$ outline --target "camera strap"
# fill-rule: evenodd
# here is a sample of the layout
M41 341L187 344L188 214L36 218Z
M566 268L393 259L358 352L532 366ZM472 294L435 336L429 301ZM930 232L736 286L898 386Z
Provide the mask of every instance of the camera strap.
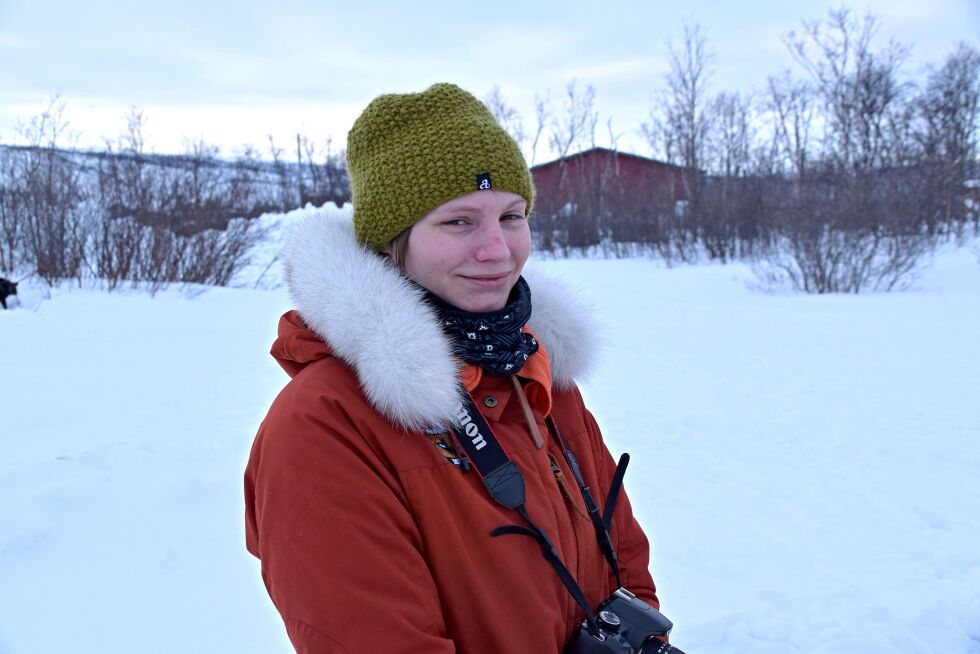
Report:
M567 441L550 414L545 420L550 431L555 435L561 446L566 460L579 488L596 535L597 542L616 579L617 587L623 587L617 556L609 534L612 516L629 459L629 455L624 453L621 457L612 480L604 509L605 514L601 516L598 505L585 481L577 461Z
M571 573L563 563L547 534L531 520L524 505L526 495L523 477L515 464L510 460L469 394L465 392L457 412L458 425L449 428L459 452L464 454L477 472L489 494L498 504L517 511L529 526L509 525L496 528L490 534L494 537L517 534L531 537L540 545L543 555L556 572L562 583L585 614L589 630L593 635L600 632L598 623L585 595Z
M469 393L464 392L457 414L459 425L449 428L459 452L463 453L476 470L489 494L496 502L508 508L517 510L531 529L515 525L500 527L492 531L491 536L517 534L532 537L538 542L545 557L555 570L563 584L586 614L590 631L598 632L598 625L585 596L572 575L562 562L546 533L532 522L524 506L526 495L524 480L518 468L508 457ZM616 553L608 531L629 458L628 453L622 456L613 477L602 515L585 481L573 452L552 417L545 418L549 430L557 439L581 493L596 535L597 542L616 579L617 587L623 587Z

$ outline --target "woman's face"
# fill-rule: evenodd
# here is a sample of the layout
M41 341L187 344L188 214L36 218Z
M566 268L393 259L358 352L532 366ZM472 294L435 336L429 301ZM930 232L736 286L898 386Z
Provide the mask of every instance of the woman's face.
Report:
M527 202L519 195L505 191L483 190L458 197L434 209L412 227L404 260L404 271L407 276L444 300L460 309L475 312L486 312L503 308L530 252L531 240L526 214Z

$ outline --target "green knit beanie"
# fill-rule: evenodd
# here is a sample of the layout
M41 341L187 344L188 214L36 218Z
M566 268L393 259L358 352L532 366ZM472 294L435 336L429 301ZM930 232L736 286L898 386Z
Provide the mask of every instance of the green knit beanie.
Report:
M527 200L529 215L535 192L531 176L518 144L496 121L485 105L469 93L452 84L439 83L420 93L382 95L374 99L357 119L347 136L347 169L352 188L355 232L358 240L371 249L379 250L437 206L462 195L487 188L513 192Z

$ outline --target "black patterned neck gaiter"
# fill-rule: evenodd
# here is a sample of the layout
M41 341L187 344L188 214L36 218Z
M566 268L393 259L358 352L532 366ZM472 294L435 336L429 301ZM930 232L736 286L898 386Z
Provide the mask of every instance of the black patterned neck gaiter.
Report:
M531 354L535 353L539 346L533 336L522 331L531 314L531 296L528 284L521 276L512 290L509 303L501 310L479 313L460 310L427 291L425 297L437 312L444 331L452 338L456 353L465 361L478 365L488 372L497 375L511 375L517 373Z

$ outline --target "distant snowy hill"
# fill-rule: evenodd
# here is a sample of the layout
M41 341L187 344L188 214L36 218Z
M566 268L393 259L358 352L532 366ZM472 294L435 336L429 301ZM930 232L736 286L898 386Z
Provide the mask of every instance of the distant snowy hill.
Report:
M942 250L911 292L852 296L765 294L750 290L751 272L742 265L667 268L651 260L571 260L540 263L580 285L609 329L609 350L599 374L583 389L612 449L633 454L626 487L653 544L651 568L678 644L691 654L761 654L980 653L980 265L970 249ZM244 549L242 474L255 429L287 377L267 354L279 315L290 307L275 254L290 224L316 212L305 210L261 218L271 232L233 288L140 294L57 288L49 293L26 286L21 307L0 314L0 653L259 653L292 651L262 584L258 564Z

